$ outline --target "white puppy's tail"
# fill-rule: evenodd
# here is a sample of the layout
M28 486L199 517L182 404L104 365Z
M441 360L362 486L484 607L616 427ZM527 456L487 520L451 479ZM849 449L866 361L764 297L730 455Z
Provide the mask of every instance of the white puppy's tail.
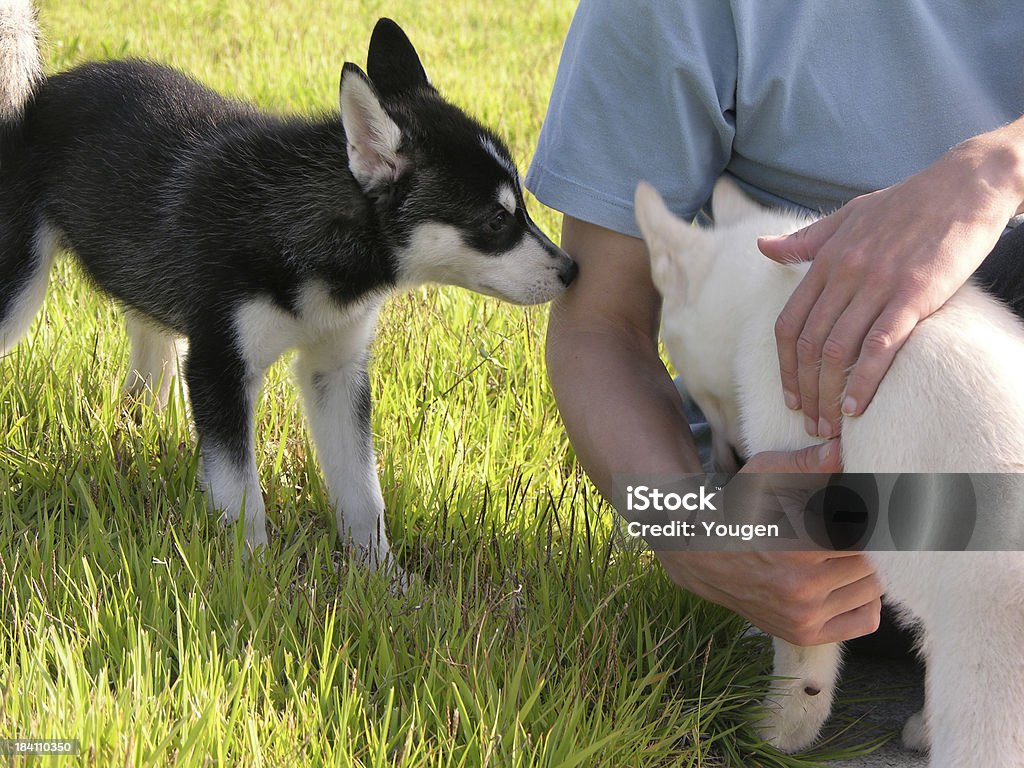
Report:
M39 45L39 34L35 11L30 0L0 0L0 137L19 124L26 105L33 95L43 76Z

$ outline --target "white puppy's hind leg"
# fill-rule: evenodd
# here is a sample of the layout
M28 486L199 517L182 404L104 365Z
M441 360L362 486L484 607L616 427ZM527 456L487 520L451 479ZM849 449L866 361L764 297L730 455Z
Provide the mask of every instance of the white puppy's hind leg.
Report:
M774 641L775 654L774 675L780 678L774 681L768 696L764 703L769 713L756 725L762 737L784 752L796 752L809 746L814 742L830 713L841 661L841 646L835 643L800 648L776 637Z
M173 334L131 311L126 311L125 316L127 329L131 344L129 371L124 388L126 393L133 398L142 397L156 409L162 409L167 403L179 370L179 359L184 351L182 342Z

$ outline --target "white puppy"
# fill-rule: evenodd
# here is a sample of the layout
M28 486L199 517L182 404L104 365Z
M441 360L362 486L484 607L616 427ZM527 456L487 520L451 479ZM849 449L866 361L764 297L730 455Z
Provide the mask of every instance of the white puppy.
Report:
M653 281L664 297L662 335L669 355L711 424L715 459L727 463L734 448L744 457L765 450L795 450L814 442L804 432L802 415L784 406L774 333L774 322L809 265L779 265L762 256L756 248L756 236L789 233L808 223L806 218L757 206L729 181L717 184L712 202L716 228L704 230L673 217L653 188L641 183L636 196L636 215L650 252ZM1024 471L1024 328L1009 310L971 284L919 325L897 356L869 408L859 418L847 418L842 427L843 465L849 473L1012 473ZM1024 766L1024 552L910 552L878 551L870 554L890 602L919 627L921 650L927 664L926 707L909 721L903 735L908 748L931 748L931 766ZM775 640L775 674L780 677L767 699L769 714L759 725L764 736L786 752L810 746L830 712L841 656L840 645L799 647ZM1024 508L1012 482L1007 503L983 510L982 531L1020 541ZM1005 548L1005 540L973 540L972 548Z

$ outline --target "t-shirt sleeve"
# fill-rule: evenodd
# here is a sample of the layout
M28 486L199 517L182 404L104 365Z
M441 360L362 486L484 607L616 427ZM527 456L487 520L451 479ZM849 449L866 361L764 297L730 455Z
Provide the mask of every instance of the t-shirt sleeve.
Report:
M567 35L541 135L525 184L542 203L566 214L631 236L640 236L633 213L633 194L638 180L647 180L661 192L672 211L692 219L710 196L714 183L729 161L735 130L734 109L737 63L736 37L729 3L712 0L581 0Z

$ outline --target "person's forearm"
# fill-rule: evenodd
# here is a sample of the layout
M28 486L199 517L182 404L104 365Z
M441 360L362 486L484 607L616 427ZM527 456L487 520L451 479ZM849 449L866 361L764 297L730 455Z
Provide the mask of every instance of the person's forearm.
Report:
M547 344L547 368L559 409L578 459L602 494L611 500L614 474L676 475L703 471L683 412L680 397L649 339L628 329L596 325L568 296L552 307Z

